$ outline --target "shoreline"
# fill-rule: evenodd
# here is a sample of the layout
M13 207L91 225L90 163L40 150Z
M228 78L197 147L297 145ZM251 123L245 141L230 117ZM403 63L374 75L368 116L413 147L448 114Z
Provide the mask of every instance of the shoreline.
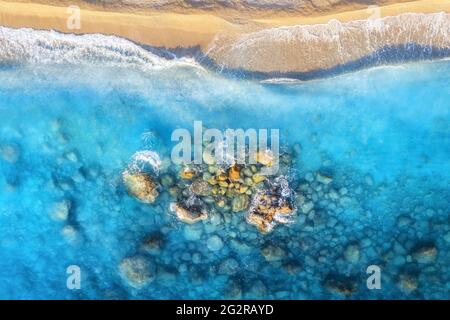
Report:
M101 6L79 2L81 10L81 28L70 30L66 25L70 12L64 7L39 3L15 2L0 0L0 25L15 28L25 27L44 30L54 30L65 33L85 34L96 33L119 36L141 45L178 51L197 50L210 65L231 70L243 70L251 73L278 74L285 76L291 74L304 74L323 71L352 63L376 53L388 45L395 47L412 43L442 50L450 48L450 15L446 14L438 27L444 30L433 30L433 35L426 32L433 27L429 24L434 22L425 15L406 15L405 12L428 14L439 12L450 13L450 2L442 0L422 0L389 4L379 7L379 11L375 12L362 9L314 16L278 15L259 16L237 19L226 10L210 11L189 9L186 13L168 12L164 10L144 9L110 11ZM374 30L372 24L381 21L386 30ZM381 19L371 17L375 13ZM348 50L342 53L342 48Z

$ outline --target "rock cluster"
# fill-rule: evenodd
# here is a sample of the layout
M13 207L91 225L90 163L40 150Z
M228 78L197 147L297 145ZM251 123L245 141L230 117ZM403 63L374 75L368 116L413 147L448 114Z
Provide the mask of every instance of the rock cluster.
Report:
M235 213L248 212L248 222L254 225L262 232L266 233L271 231L277 223L288 223L295 212L294 192L289 188L287 180L281 176L274 178L264 175L265 169L272 167L277 160L269 149L255 153L253 164L241 165L233 161L229 164L220 165L207 153L203 154L204 163L169 167L161 176L140 172L133 172L126 170L123 174L123 180L130 194L145 203L153 203L159 195L159 186L163 187L163 191L167 190L172 200L169 209L180 221L191 224L207 219L211 212L219 212L226 215ZM285 161L289 156L283 155Z
M279 177L267 188L262 190L254 197L251 210L248 216L247 221L257 227L259 231L266 233L271 231L277 223L286 223L290 222L294 212L294 193L289 187L287 182L283 177Z

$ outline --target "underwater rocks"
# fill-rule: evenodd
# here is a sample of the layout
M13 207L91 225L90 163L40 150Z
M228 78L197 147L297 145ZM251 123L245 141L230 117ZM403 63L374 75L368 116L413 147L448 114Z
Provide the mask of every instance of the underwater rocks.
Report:
M295 212L294 202L295 196L293 191L289 188L288 183L283 177L278 177L271 183L270 187L259 192L253 199L251 209L247 219L248 222L256 226L260 232L265 233L272 231L275 225L279 223L283 224L292 222L292 217Z
M418 278L417 273L413 272L402 272L399 276L397 285L401 291L406 293L410 293L414 291L418 288Z
M14 163L17 162L20 156L20 149L16 146L11 144L7 144L5 145L1 145L0 148L0 157L4 160L10 163Z
M143 173L127 170L123 174L123 181L131 195L145 203L153 203L159 195L159 186L163 187L169 197L174 200L169 206L169 210L174 213L179 220L185 223L193 224L219 214L226 223L234 219L232 213L247 212L248 216L247 222L256 225L260 231L266 233L271 231L276 224L288 223L295 212L294 201L294 192L289 188L287 180L283 176L273 177L264 175L265 169L277 162L270 150L258 152L255 156L255 164L245 165L237 164L236 160L220 165L215 163L214 159L207 159L209 164L196 164L167 166L162 175ZM290 163L290 155L283 154L283 164Z
M328 275L324 281L324 285L327 290L332 293L338 294L343 296L348 297L354 293L357 289L357 285L354 278L342 275L338 275L332 274L334 275Z
M201 196L207 196L211 194L211 185L207 182L201 179L197 179L191 184L190 189L194 194Z
M174 212L179 220L186 223L191 224L193 224L203 220L207 219L208 216L206 212L199 208L186 208L179 204L175 203L171 203L170 206L170 211Z
M239 212L243 211L247 209L249 204L249 198L247 195L243 194L240 194L233 198L232 203L232 211L235 212Z
M428 263L432 262L436 259L438 252L438 250L434 243L430 242L425 242L427 243L420 243L415 246L412 251L412 257L417 261L420 263Z
M239 264L236 260L232 258L229 258L225 260L219 265L219 268L218 273L230 276L236 274L239 270Z
M184 238L189 241L197 241L201 239L203 232L203 226L200 224L187 224L184 228Z
M285 258L287 254L286 253L283 249L277 246L272 245L268 245L261 250L261 252L266 261L271 262L275 261L279 261Z
M78 235L78 231L74 226L70 225L67 225L63 227L61 231L61 235L70 243L74 243L78 238L79 234Z
M260 151L256 153L255 158L256 161L261 164L265 166L271 167L273 165L274 161L274 157L273 153L269 150L263 150L265 151Z
M158 233L153 233L145 237L145 238L142 242L142 249L146 252L150 254L155 255L159 254L164 243L162 236L162 234Z
M125 184L129 193L136 198L142 202L150 204L154 202L159 195L158 189L158 185L155 183L150 175L145 173L132 173L125 171L122 177Z
M134 257L129 257L122 260L119 266L119 270L122 277L126 280L129 285L135 288L140 288L153 281L155 277L155 273L156 269L155 266L142 256L132 256Z
M328 184L332 182L333 179L331 177L321 173L318 173L316 177L316 180L320 183L328 185Z
M183 179L192 179L196 174L195 170L189 167L184 167L180 172L179 176Z
M347 246L344 252L345 259L349 262L351 263L355 263L359 261L360 257L360 250L358 245L356 244L351 244Z
M64 221L68 219L70 211L72 205L70 201L68 200L62 200L62 201L55 203L51 211L51 215L53 219L61 221Z
M223 247L223 243L222 239L218 236L216 235L214 235L207 239L207 248L211 251L218 251L222 249Z

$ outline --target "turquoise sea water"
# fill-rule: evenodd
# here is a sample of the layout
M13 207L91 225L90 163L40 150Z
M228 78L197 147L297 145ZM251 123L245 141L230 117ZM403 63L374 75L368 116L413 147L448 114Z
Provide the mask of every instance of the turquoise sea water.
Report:
M188 63L150 69L94 64L2 64L0 75L0 298L36 299L159 299L242 298L297 299L450 298L450 60L374 68L321 80L288 85L263 84L256 81L225 78ZM164 192L154 205L144 205L128 195L120 177L135 152L150 149L164 157L170 155L170 135L175 128L192 128L195 119L212 128L279 128L283 147L297 150L289 179L296 192L305 196L313 205L312 209L299 210L294 224L276 227L272 233L263 235L245 221L245 214L221 216L191 226L180 222L168 211L168 196ZM141 256L152 266L153 281L141 288L134 288L120 275L118 266L124 257ZM366 286L366 267L377 264L381 269L381 290L369 290ZM68 290L66 268L70 265L79 265L82 276L80 290ZM63 200L71 202L68 220L60 221L51 217L55 204ZM142 240L149 234L159 238L160 249L150 253L142 249ZM213 235L221 237L223 248L212 252L206 244ZM333 182L325 186L313 179L318 172L332 176ZM267 251L274 259L266 260Z

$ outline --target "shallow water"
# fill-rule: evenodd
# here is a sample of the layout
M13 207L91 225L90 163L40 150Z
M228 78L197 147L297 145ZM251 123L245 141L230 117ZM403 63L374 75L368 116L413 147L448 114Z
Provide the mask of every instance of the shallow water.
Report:
M185 298L276 298L280 299L361 298L450 298L450 114L450 60L371 69L324 80L290 85L275 85L220 77L196 66L176 65L153 70L96 65L24 64L4 65L0 71L0 173L0 298L38 299ZM283 147L301 151L295 159L289 178L297 193L305 195L315 206L306 214L299 210L294 224L279 226L270 234L263 235L245 221L245 214L235 214L191 225L180 222L168 211L169 198L164 193L154 205L141 204L126 193L120 177L135 151L151 149L166 157L173 145L169 136L175 128L192 128L195 119L212 128L279 128ZM137 254L144 256L155 268L156 279L140 289L133 288L120 276L118 266L122 259ZM163 245L158 255L144 253L140 244L145 236L158 231ZM80 265L82 276L80 291L66 288L66 268L70 265ZM56 221L51 214L54 204L64 199L71 200L72 206L67 222ZM366 268L374 264L381 267L381 290L368 290ZM223 240L223 249L211 252L206 244L211 235L218 235ZM271 245L280 248L276 261L267 261L260 252ZM325 187L312 179L318 171L332 176L333 182ZM431 246L436 254L423 258L416 250L424 245ZM68 224L78 232L72 237L61 233ZM352 288L353 294L345 295L336 286Z

